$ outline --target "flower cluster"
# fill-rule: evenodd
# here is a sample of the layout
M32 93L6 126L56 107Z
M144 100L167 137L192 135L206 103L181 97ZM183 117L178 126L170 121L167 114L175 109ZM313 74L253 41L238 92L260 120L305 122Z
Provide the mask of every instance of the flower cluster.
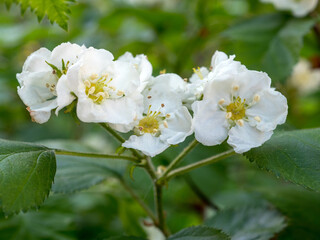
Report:
M318 0L261 0L261 2L270 3L274 4L275 7L280 10L287 10L291 11L294 16L297 17L303 17L307 15L309 13L313 11L316 7L318 3Z
M259 146L269 139L277 125L284 123L287 115L287 102L285 97L270 87L271 81L267 74L249 70L239 62L234 60L235 56L228 56L224 53L218 51L213 55L210 68L201 67L193 69L194 73L189 80L183 79L178 74L168 73L152 76L152 66L145 55L134 56L130 53L126 53L115 61L111 52L101 49L89 48L69 43L63 43L51 51L42 48L30 55L24 64L22 73L16 75L19 82L18 93L27 107L33 121L40 123L47 122L53 109L58 116L59 111L64 108L76 105L76 112L79 119L84 122L106 123L114 129L120 132L131 132L129 139L123 143L123 147L136 149L152 157L162 152L171 145L179 144L194 132L197 140L204 145L213 146L221 143L228 138L228 142L236 152L241 153L255 147Z

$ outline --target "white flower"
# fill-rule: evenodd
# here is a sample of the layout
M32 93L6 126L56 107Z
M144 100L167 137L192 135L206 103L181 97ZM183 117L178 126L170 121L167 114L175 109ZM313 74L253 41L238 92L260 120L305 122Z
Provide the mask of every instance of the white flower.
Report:
M142 91L148 83L148 82L152 75L152 66L145 55L141 54L134 57L130 52L126 52L126 53L118 58L119 61L125 61L130 63L133 64L140 74L140 85L138 89L140 91Z
M113 56L108 50L89 48L69 70L67 74L67 80L60 83L62 85L57 88L58 96L66 100L73 93L77 98L77 115L80 120L84 122L103 122L115 124L128 124L132 122L142 114L143 110L143 97L139 90L140 82L139 73L133 65L127 62L121 61L113 61ZM69 102L65 101L65 106L71 103L71 98Z
M43 123L48 121L51 114L51 110L55 109L58 105L57 98L56 86L60 78L64 78L67 71L70 66L77 61L77 57L85 50L85 46L80 46L76 44L64 43L54 48L52 52L45 48L42 48L31 54L27 59L23 67L22 73L16 75L19 82L18 93L24 104L28 106L28 110L30 113L32 120L38 123Z
M297 89L300 94L308 94L316 91L319 90L320 86L320 69L313 69L310 62L304 59L301 59L295 66L292 73L291 77L289 79L289 84L295 88Z
M122 145L127 148L133 148L141 151L145 154L152 157L162 152L170 146L177 144L185 140L186 137L192 134L192 118L187 108L182 105L182 99L185 88L184 87L186 83L176 74L163 74L153 79L144 92L145 100L145 108L144 115L138 119L134 124L134 133L137 135L133 135Z
M210 70L205 67L198 67L197 69L193 69L194 73L189 80L190 82L187 87L187 90L185 99L185 103L189 104L197 100L201 99L204 89L207 84L215 79L228 74L237 74L242 71L246 70L246 67L242 65L239 61L234 61L235 56L233 55L228 57L225 53L218 51L217 50L213 56L212 55Z
M272 3L277 9L282 10L288 10L292 12L294 16L299 17L303 17L305 16L316 8L318 1L319 0L261 0L261 2L268 3Z
M228 142L234 149L238 153L242 153L261 145L270 138L277 125L285 122L288 108L286 98L280 93L270 88L271 80L266 73L247 70L235 75L227 75L214 80L208 84L204 92L203 100L195 102L192 106L194 113L194 118L193 122L196 139L203 144L210 146L222 143L229 135Z

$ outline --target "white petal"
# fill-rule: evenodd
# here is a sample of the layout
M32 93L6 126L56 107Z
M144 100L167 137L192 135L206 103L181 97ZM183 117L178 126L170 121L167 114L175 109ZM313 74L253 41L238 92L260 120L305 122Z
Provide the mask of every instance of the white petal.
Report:
M236 80L234 84L236 84L239 86L238 97L239 95L242 99L246 99L248 103L249 102L251 101L255 94L265 89L269 89L271 84L271 80L267 74L263 72L254 71L250 70L247 70L240 73L240 74L236 76Z
M177 144L184 141L187 136L191 135L193 131L192 126L192 118L187 108L183 107L170 114L170 117L166 119L166 120L168 127L161 126L161 134L160 136L161 140L166 141L170 144L172 145Z
M291 10L294 16L298 17L302 17L306 16L309 12L313 11L317 5L318 1L319 0L298 0L300 1L294 0L260 0L263 2L269 3L273 3L276 8L280 10Z
M145 55L141 54L134 57L130 52L126 52L126 53L118 58L121 61L129 62L129 63L133 64L138 71L140 75L140 85L138 90L141 91L145 88L149 81L152 75L152 66Z
M143 111L143 99L142 94L136 93L121 98L115 99L106 99L103 103L99 104L94 103L91 99L85 96L78 96L77 113L79 119L84 122L103 122L115 124L129 124L136 120L136 118L141 116Z
M23 66L23 72L27 71L30 72L46 71L50 71L52 70L51 67L44 61L48 61L51 55L51 51L45 48L40 48L40 49L32 53L26 60Z
M234 61L235 55L228 57L225 53L217 51L213 56L212 58L211 67L212 69L208 76L208 81L211 81L217 79L215 78L225 77L225 75L236 75L240 73L241 72L246 70L246 67L243 65L238 61Z
M227 138L228 134L228 124L225 117L226 113L218 109L217 104L211 101L207 100L202 100L204 101L199 101L195 102L192 106L194 113L193 126L195 133L195 137L198 141L204 145L211 146L219 144L223 142Z
M219 51L216 51L212 57L211 62L211 66L213 69L217 67L221 62L228 60L228 56L223 52Z
M140 85L140 78L138 70L131 64L127 62L119 61L119 60L114 62L113 71L113 79L110 83L110 85L114 86L116 89L125 92L126 95L137 91L139 90L137 90Z
M145 109L149 109L148 108L150 104L153 111L159 111L166 113L174 112L174 111L182 106L182 101L185 96L187 83L179 76L175 74L163 74L154 78L150 84L146 88L143 94L145 97ZM164 107L160 108L162 104Z
M229 132L228 144L232 146L237 153L243 153L248 151L252 148L254 148L260 146L265 142L270 139L273 133L273 131L263 132L258 130L254 127L250 126L249 123L245 122L243 126L241 126L237 125L231 128Z
M246 110L246 115L252 118L259 117L261 121L251 120L256 123L257 130L265 131L270 131L275 129L278 124L283 124L286 120L288 112L288 107L286 98L279 92L272 89L268 89L260 93L260 101L254 105L250 108Z
M161 141L159 137L154 137L150 134L145 134L141 136L138 136L132 135L127 141L122 144L123 147L136 149L141 151L145 154L151 157L153 157L167 149L170 145L162 141Z
M47 84L51 85L56 84L57 80L56 76L50 72L24 72L20 74L17 74L17 78L23 83L21 87L22 88L18 87L18 93L24 104L30 107L33 105L43 103L56 97L51 90L46 86Z
M232 87L235 81L235 76L233 75L226 75L222 78L221 76L220 78L213 81L207 83L204 90L203 95L203 100L210 100L216 104L222 99L226 100L225 101L226 106L227 105L231 102L231 99Z
M43 111L35 111L28 109L29 112L31 117L32 121L37 123L42 124L48 121L51 115L51 112Z
M63 43L54 48L49 62L54 65L60 69L62 69L62 58L64 61L66 65L67 63L68 61L69 63L69 67L73 64L78 61L80 57L86 49L86 47L84 46L80 46L76 44L72 44L68 42L67 43Z
M92 74L96 74L100 76L102 74L104 74L108 72L109 68L113 69L113 55L109 51L102 49L98 49L90 48L84 52L79 60L77 64L81 65L81 76L85 79L89 78Z
M137 122L133 122L129 124L113 124L109 123L109 126L115 130L123 133L126 133L132 130L133 130L133 129L137 124Z
M65 107L69 105L76 99L74 95L71 94L72 90L69 87L69 85L67 75L62 75L57 84L56 90L57 94L57 100L58 108L56 109L56 113L57 115L59 111Z

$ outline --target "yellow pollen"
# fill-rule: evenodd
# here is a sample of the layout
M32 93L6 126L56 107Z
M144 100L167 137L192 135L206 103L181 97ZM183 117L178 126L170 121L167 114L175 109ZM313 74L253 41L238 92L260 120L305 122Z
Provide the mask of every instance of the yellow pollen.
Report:
M164 69L160 71L160 74L165 74L166 73L166 69Z
M89 95L94 93L95 91L95 87L94 86L92 87L88 90L88 93Z
M86 80L85 79L84 84L85 86L89 88L91 87L91 85L90 81Z
M124 92L119 90L117 93L118 96L123 96L124 94Z
M256 94L256 96L255 94L253 99L255 102L259 102L260 100L260 95Z
M140 131L144 133L152 133L150 134L157 133L159 130L159 124L158 117L161 113L162 112L153 111L155 112L151 111L150 112L151 106L150 104L148 111L147 116L140 120L138 126L137 126Z
M90 77L91 80L94 80L99 77L98 76L97 74L92 74Z
M196 75L197 73L197 75L202 81L204 78L204 77L201 71L200 67L197 67L197 69L195 68L193 68L193 71Z
M238 91L239 89L239 85L234 85L233 88L234 91Z
M236 121L234 120L239 120L245 117L245 98L242 102L242 99L239 97L237 97L235 101L231 103L226 107L227 112L227 116L229 112L230 113L232 114L230 118L231 120Z
M254 118L257 122L261 122L261 118L259 116L255 116Z
M92 74L89 78L84 81L86 95L95 102L95 103L100 104L106 99L110 97L109 91L114 89L107 85L112 81L112 78L108 79L107 80L108 74L105 74L99 77L97 74ZM119 95L117 96L122 96L123 94Z
M241 119L239 120L237 120L238 125L241 127L245 126L244 125L244 121Z
M229 111L226 115L226 119L230 119L232 117L232 113L230 112Z
M224 100L223 98L219 100L218 104L221 105L225 103L225 98Z

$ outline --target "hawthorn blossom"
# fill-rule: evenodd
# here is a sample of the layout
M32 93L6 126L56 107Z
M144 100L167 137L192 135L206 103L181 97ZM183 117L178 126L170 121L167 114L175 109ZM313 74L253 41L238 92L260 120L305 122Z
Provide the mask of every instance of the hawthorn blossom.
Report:
M77 98L77 115L80 120L84 122L102 122L114 124L128 124L132 122L137 118L142 115L143 109L143 97L138 89L140 85L140 80L139 73L133 65L124 61L113 61L113 56L108 50L89 48L69 70L67 74L67 80L61 82L57 90L58 96L65 100L63 105L67 106L72 102L71 95Z
M127 148L133 148L141 151L145 154L152 157L162 152L170 146L177 144L185 140L186 137L192 134L192 118L187 108L181 104L186 84L182 78L175 74L164 74L152 79L152 80L143 93L145 98L144 103L144 114L134 122L134 134L124 143L121 145Z
M242 153L261 145L270 138L277 125L285 122L288 110L287 101L285 97L280 93L271 88L271 80L266 73L247 70L237 74L221 76L208 84L204 92L203 100L194 102L192 106L194 113L194 117L193 124L195 132L195 136L198 141L205 145L211 146L219 144L229 137L227 142L232 146L237 153Z
M297 89L300 94L305 95L303 94L308 94L316 91L320 89L320 69L313 69L311 63L305 59L301 59L295 66L293 70L292 74L288 81L290 85Z
M277 9L282 10L287 10L291 11L294 16L297 17L303 17L305 16L316 8L318 1L319 0L261 0L261 2L268 3L272 3Z
M210 82L219 77L228 74L236 74L242 71L246 70L246 67L239 62L238 61L234 61L235 55L229 56L222 52L216 51L212 57L210 69L203 67L193 68L194 73L189 80L190 82L186 88L186 92L185 103L190 104L197 100L201 100L205 86Z
M52 52L45 48L41 48L30 55L25 62L21 73L17 74L17 78L19 82L18 93L30 113L32 120L40 124L48 121L51 115L51 110L52 110L58 107L56 86L60 78L64 78L70 66L76 62L78 58L86 48L84 46L80 46L76 44L67 43L63 43L55 48L54 48Z
M126 53L118 58L119 61L124 61L133 64L138 71L140 75L140 85L138 89L140 91L142 91L148 83L148 82L152 75L152 66L145 55L141 54L134 57L130 52L126 52Z

